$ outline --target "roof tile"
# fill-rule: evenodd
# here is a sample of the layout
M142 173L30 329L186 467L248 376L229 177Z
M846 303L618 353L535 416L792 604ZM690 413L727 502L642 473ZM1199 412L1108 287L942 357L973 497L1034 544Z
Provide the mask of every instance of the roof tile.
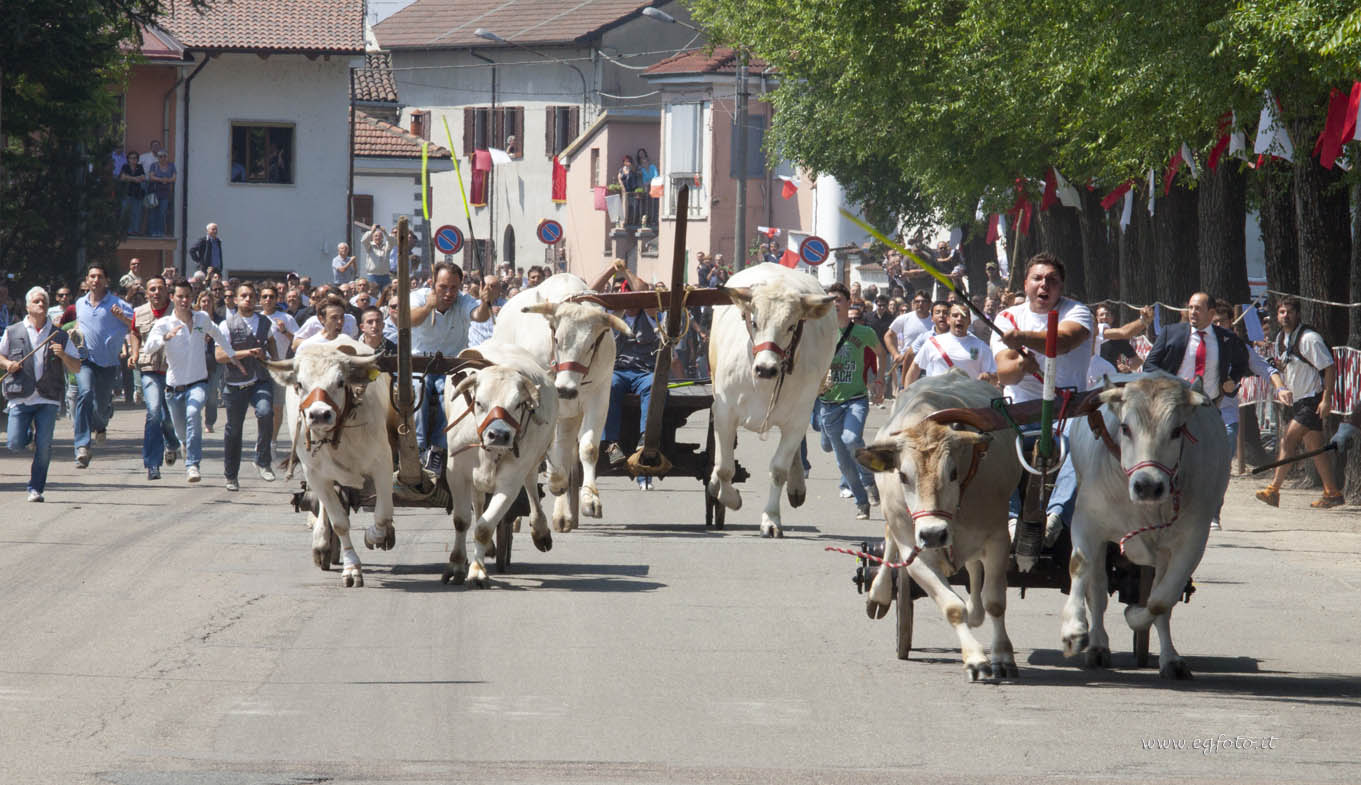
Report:
M643 72L644 76L664 76L698 74L735 74L737 63L736 50L726 47L716 47L711 50L699 49L679 53L654 64ZM748 68L752 70L764 70L767 66L764 60L752 57L748 62Z
M486 47L494 44L473 34L477 28L485 28L514 43L526 46L573 43L641 11L644 7L660 4L660 0L493 0L418 0L379 23L373 30L384 48L459 48L471 46Z
M168 11L159 21L164 28L175 35L186 48L215 50L355 53L364 52L363 15L364 0L228 0L216 3L208 11L200 12L187 2L171 3Z
M393 124L382 121L356 109L355 143L354 154L359 157L420 158L422 139ZM431 143L429 147L429 157L447 159L451 157L447 149Z
M395 77L392 69L391 54L385 51L369 52L366 56L367 68L355 69L355 79L353 89L353 97L356 101L372 103L386 103L397 104L399 100Z

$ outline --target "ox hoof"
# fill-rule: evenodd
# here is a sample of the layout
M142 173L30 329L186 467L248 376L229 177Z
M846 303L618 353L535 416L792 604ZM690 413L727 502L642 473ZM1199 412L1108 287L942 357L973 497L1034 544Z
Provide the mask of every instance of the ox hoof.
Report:
M485 567L480 563L475 562L468 568L467 575L467 579L470 584L477 588L486 588L490 585L487 573Z
M366 528L364 534L365 547L370 550L377 548L384 551L391 550L395 545L395 528L391 523L381 528L376 525Z
M742 503L741 495L732 485L723 483L716 478L711 478L707 486L709 496L717 500L730 510L740 510Z
M1184 659L1178 657L1161 666L1159 672L1160 678L1171 680L1189 680L1193 678L1192 672Z
M331 550L328 546L327 548L312 548L312 556L315 565L323 571L329 571L332 561L332 554Z
M873 600L868 600L866 604L866 609L868 617L873 620L882 619L887 613L890 607L890 603L880 603Z
M517 517L512 520L512 533L519 533L521 530L521 519Z
M1106 647L1094 646L1086 650L1086 667L1091 668L1110 668L1112 661L1111 651Z
M802 506L806 500L806 490L802 489L795 491L791 489L787 494L791 507L798 508Z
M1073 657L1087 649L1089 645L1090 641L1088 633L1084 631L1079 633L1071 633L1063 635L1061 639L1062 650L1065 657Z
M993 671L990 663L985 661L974 663L965 663L966 674L970 682L977 682L981 680L991 680L993 677Z
M760 526L760 530L763 537L783 538L783 531L779 521L763 513Z
M579 508L581 516L592 518L603 518L603 506L597 493L589 492L587 488L583 488L580 494L580 503Z
M356 570L352 571L348 570L342 574L342 584L344 588L361 588L364 586L363 573Z
M1019 678L1019 670L1014 661L1006 660L994 660L991 665L994 676L999 679L1015 679Z
M542 537L536 532L531 532L531 538L533 543L538 550L542 552L549 552L552 548L552 535L550 531L544 530Z
M452 561L446 568L441 579L443 584L462 585L466 579L468 571L468 566L467 562L462 560L456 562Z

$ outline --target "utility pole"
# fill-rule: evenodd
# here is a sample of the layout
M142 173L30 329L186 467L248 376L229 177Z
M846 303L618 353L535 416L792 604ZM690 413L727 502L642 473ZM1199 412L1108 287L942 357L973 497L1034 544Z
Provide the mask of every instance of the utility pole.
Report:
M734 266L734 271L743 269L747 262L746 246L747 232L746 227L747 189L746 185L748 154L747 101L746 85L748 56L746 50L739 48L736 75L736 108L734 121L737 132L735 156L737 163L737 182Z

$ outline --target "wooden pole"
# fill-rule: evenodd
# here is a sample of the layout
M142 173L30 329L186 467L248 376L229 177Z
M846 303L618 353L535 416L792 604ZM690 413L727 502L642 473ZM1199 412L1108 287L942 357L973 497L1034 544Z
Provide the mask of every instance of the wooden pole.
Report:
M398 481L406 487L417 488L423 484L424 474L421 468L414 426L414 399L412 383L410 289L410 238L408 217L402 216L398 219L397 230L398 277L397 288L399 300L397 321L398 327L398 377L396 406L402 421L399 429L398 452Z
M669 339L661 342L658 350L650 395L651 399L643 440L641 462L647 465L656 465L660 447L662 423L668 392L669 375L672 362L673 347ZM673 248L673 265L665 330L665 336L677 336L683 321L685 258L689 185L682 185L677 196L677 215L675 241Z

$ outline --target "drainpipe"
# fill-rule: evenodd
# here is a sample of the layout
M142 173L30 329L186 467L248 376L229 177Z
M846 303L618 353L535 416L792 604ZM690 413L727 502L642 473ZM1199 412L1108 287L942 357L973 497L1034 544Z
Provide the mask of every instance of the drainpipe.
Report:
M351 239L354 229L353 203L355 168L355 145L357 122L354 94L355 80L355 70L352 66L349 70L349 112L350 120L348 180L346 206L346 221L345 230L342 234L347 240ZM376 213L371 219L377 224ZM352 248L358 247L358 243L351 243Z
M191 82L209 62L210 56L204 51L202 62L184 79L183 148L180 163L182 174L180 182L182 186L180 228L184 234L180 243L180 272L187 277L187 246L188 242L187 213L190 172L189 159Z

